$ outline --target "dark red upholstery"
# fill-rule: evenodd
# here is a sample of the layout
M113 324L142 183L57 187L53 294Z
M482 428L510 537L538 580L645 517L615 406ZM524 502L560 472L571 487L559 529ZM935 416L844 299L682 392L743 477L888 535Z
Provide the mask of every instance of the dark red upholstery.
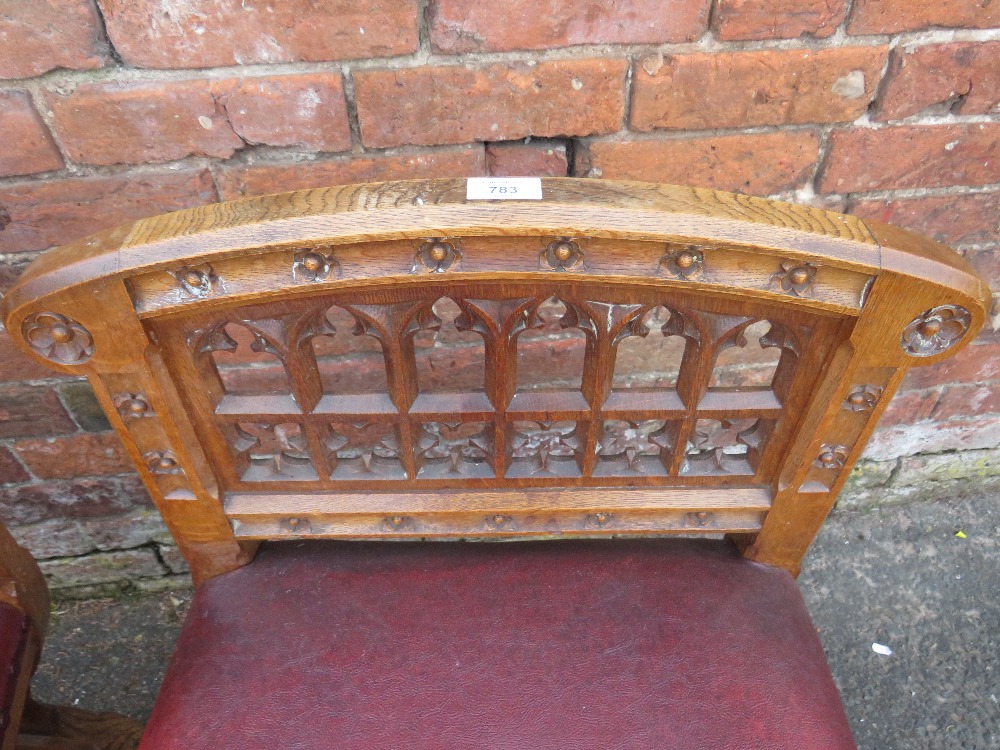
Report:
M29 619L22 611L11 605L0 601L0 745L6 736L5 732L11 725L11 711L22 666L28 635Z
M822 650L795 583L786 572L742 560L726 542L686 540L634 541L617 540L499 544L288 543L265 546L251 566L210 580L198 590L141 746L143 750L322 748L380 750L563 750L746 750L753 749L838 750L855 747Z

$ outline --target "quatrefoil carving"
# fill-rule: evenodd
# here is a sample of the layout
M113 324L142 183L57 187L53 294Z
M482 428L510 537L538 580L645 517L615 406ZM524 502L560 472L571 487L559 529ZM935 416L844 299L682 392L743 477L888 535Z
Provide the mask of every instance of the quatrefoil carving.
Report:
M818 267L808 262L782 261L780 270L772 275L771 284L786 294L799 297L812 297Z
M697 280L704 274L704 254L700 249L692 245L673 250L662 257L659 263L659 273L663 276L680 280Z
M314 250L297 252L293 259L292 274L294 279L309 282L323 281L339 272L339 263L331 254L327 254Z
M583 253L578 243L568 238L561 238L550 243L539 253L539 267L544 270L565 271L584 271L584 258Z
M884 387L875 385L856 385L849 393L844 401L843 408L853 412L871 412L884 392Z
M52 312L40 312L26 318L22 325L22 332L25 339L34 351L41 356L51 361L68 365L79 364L90 359L94 352L94 340L89 331L75 320L67 316Z
M414 273L420 272L441 273L456 268L460 268L462 255L456 244L440 239L434 239L423 242L419 247L415 255L413 269Z
M932 356L945 351L955 345L966 333L971 323L971 314L965 308L955 305L944 305L927 310L906 326L901 337L901 345L908 354L920 357Z
M155 416L154 412L145 395L141 393L121 393L113 396L113 402L123 420L136 419Z
M819 453L814 461L814 466L821 469L839 470L845 466L849 455L849 450L846 446L840 445L823 444L820 448Z
M143 457L147 468L152 474L159 475L178 475L184 473L175 454L171 451L151 451L144 454Z
M216 292L221 282L219 278L214 272L212 267L208 262L195 266L185 266L170 272L188 294L194 297L206 297Z

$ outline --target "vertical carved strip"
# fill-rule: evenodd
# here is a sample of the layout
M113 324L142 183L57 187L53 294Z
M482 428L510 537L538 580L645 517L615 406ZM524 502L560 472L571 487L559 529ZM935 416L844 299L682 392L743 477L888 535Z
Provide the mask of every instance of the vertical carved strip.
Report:
M714 363L716 340L721 337L721 331L731 326L735 319L711 314L696 316L687 311L682 311L683 316L698 328L699 334L698 343L689 336L684 352L677 383L677 393L685 407L685 415L678 427L670 465L670 476L679 476L685 461L687 446L693 434L697 419L696 412L697 406L709 383Z
M507 409L516 389L517 341L515 331L525 312L540 301L528 297L510 300L467 299L464 303L477 312L484 326L484 337L487 359L493 366L486 368L485 388L497 414L493 424L494 466L497 478L505 477L510 464L510 427L507 415Z
M587 349L584 370L583 393L589 404L592 417L586 425L583 456L583 473L585 477L593 476L597 465L600 442L603 431L602 408L610 392L615 368L616 344L622 329L627 323L642 315L649 308L636 304L618 304L589 302L584 304L595 324L595 334L587 338Z
M396 421L399 431L401 457L408 479L416 478L418 469L415 453L414 435L407 417L409 409L416 397L418 387L415 357L412 336L404 336L404 326L425 303L421 301L382 305L353 305L343 304L343 308L353 315L364 333L375 337L382 345L387 373L390 396L400 415Z
M322 395L322 384L312 345L313 336L333 334L333 330L326 319L324 311L316 312L310 310L302 314L287 320L286 325L288 329L288 355L286 359L286 367L292 382L293 395L303 413L308 413L314 410Z

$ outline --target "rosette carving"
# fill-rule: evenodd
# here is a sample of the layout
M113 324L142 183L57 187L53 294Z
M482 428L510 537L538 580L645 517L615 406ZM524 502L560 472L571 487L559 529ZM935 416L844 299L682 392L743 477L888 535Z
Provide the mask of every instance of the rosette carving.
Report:
M51 312L41 312L28 317L22 325L22 332L25 339L34 351L41 356L53 362L69 365L79 364L90 359L94 352L94 340L89 331L76 321L64 315Z
M959 341L968 330L971 323L971 314L965 308L955 305L944 305L927 310L906 326L901 337L901 344L905 352L911 355L921 357L931 356L946 351Z
M662 257L659 263L659 271L660 275L670 278L681 280L696 280L704 274L704 257L703 252L693 245L670 251Z
M584 260L582 251L575 241L566 238L562 238L549 243L541 252L539 256L539 264L541 269L560 271L579 271L584 270Z

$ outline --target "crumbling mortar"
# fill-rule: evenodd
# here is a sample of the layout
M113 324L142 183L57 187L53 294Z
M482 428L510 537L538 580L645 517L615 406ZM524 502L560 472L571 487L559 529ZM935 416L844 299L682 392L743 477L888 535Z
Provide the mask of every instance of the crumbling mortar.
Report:
M1000 40L1000 28L975 30L935 30L882 35L784 39L720 42L710 30L693 42L654 44L592 44L537 50L517 50L505 52L472 52L453 55L432 52L420 46L416 52L393 57L352 59L317 62L260 63L202 68L163 69L137 68L123 64L88 70L57 69L31 78L0 80L0 90L44 88L51 89L83 83L175 81L287 75L303 73L341 72L346 65L353 70L371 70L417 68L427 65L450 65L506 63L536 63L546 61L598 58L622 59L660 53L666 55L705 52L719 53L766 50L818 50L848 47L877 47L886 45L911 47L962 41L975 42Z

